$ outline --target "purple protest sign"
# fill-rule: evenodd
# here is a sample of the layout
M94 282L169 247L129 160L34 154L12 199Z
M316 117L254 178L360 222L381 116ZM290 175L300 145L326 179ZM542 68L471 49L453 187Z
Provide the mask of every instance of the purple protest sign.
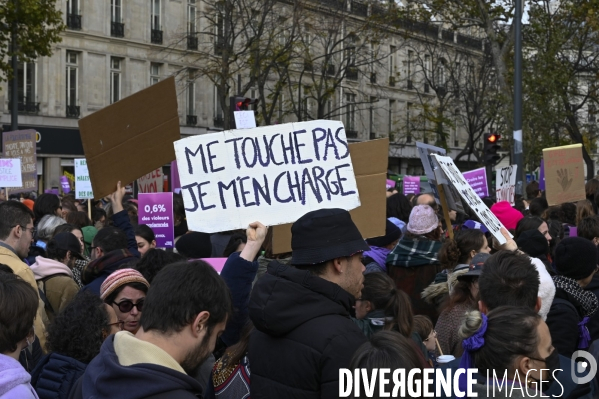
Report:
M70 186L69 180L68 180L67 176L61 176L60 179L62 189L63 193L67 194L71 191Z
M396 182L394 180L388 179L386 181L386 188L387 190L395 187L396 186Z
M478 196L482 198L489 197L487 180L485 168L480 168L474 170L462 173L465 179L469 184Z
M172 160L171 165L171 170L170 168L171 178L170 182L171 186L171 191L174 192L180 192L181 186L178 170L177 162Z
M545 177L544 164L544 160L542 159L541 161L539 177L539 189L544 191L545 189Z
M45 189L44 192L45 193L59 195L59 190L57 189Z
M404 176L403 179L403 193L404 195L413 194L419 194L420 192L420 177L418 176Z
M155 235L157 248L170 248L174 247L174 226L173 203L173 195L170 191L165 193L140 193L138 199L138 220L139 224L145 224L152 229Z

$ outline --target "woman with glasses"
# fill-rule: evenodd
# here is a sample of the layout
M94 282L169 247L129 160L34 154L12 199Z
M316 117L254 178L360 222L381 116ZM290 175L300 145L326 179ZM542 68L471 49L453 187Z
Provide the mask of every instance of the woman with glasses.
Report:
M119 321L112 307L108 306L97 296L89 292L80 292L54 320L49 326L48 330L47 347L51 354L42 359L32 373L32 384L37 392L40 399L66 399L72 386L83 373L89 363L100 351L101 345L106 338L122 329L123 323Z
M150 286L148 282L139 271L128 268L117 270L108 276L101 286L100 294L105 303L112 306L119 320L124 321L124 330L128 331L134 334L138 331L140 324L141 314L146 294Z

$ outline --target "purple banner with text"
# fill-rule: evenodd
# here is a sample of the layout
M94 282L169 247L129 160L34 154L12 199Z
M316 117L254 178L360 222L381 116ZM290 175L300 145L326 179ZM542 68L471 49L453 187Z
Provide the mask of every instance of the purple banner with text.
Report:
M173 196L172 192L166 192L164 193L140 193L138 199L138 220L139 224L145 224L152 229L155 235L157 248L170 248L174 247L174 226L173 203Z
M482 198L489 196L488 187L485 168L480 168L474 170L463 173L464 178L469 184L478 196Z
M404 195L413 194L419 194L420 192L420 177L418 176L404 176L403 179L403 193Z

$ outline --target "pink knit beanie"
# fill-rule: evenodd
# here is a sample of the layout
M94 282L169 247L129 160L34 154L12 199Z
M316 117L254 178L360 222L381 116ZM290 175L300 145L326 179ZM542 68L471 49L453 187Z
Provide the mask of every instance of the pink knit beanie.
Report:
M407 230L412 234L421 235L428 233L434 230L438 227L439 223L438 218L434 210L428 205L418 205L413 208L409 217L409 221L407 226Z
M518 222L524 217L522 213L511 206L509 202L505 201L501 201L494 204L490 209L491 211L497 218L505 227L507 229L516 229Z
M122 286L129 283L140 283L146 285L149 289L150 285L141 273L134 269L127 268L123 269L117 270L108 276L102 284L100 290L100 295L101 299L105 299L112 293L117 289Z

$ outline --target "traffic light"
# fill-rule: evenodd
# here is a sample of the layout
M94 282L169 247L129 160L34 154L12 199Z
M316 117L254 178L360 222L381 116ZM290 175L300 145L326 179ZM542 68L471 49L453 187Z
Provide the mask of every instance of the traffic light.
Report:
M237 96L231 96L230 99L230 129L236 129L235 123L234 112L237 111L247 111L252 110L251 105L257 105L260 99L253 98L249 98Z
M485 165L493 166L499 161L500 157L498 151L501 147L499 143L501 136L495 133L484 133L484 161Z

